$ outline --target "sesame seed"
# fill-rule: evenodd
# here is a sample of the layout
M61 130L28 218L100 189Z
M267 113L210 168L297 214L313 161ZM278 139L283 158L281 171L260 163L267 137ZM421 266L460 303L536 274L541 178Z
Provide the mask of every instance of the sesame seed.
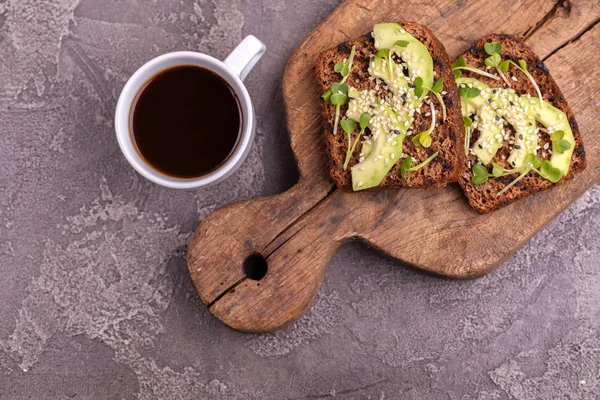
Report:
M361 181L357 183L358 188L359 187L363 186L363 182Z
M517 80L518 79L514 76L512 76L511 79L516 82Z

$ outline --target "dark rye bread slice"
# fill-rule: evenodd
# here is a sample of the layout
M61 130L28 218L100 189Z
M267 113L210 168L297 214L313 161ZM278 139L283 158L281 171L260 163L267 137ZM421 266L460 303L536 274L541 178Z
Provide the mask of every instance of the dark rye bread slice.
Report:
M578 125L570 108L563 96L558 86L551 76L547 68L533 51L521 41L510 35L502 34L492 34L481 39L470 47L463 55L468 66L482 69L486 68L484 60L489 56L484 49L484 44L488 42L499 42L503 45L501 55L503 60L510 59L518 63L519 58L525 60L529 71L538 85L544 100L561 110L566 114L575 139L575 147L570 166L569 173L556 184L560 184L572 178L586 167L584 147ZM497 209L529 195L549 188L556 185L541 177L532 171L500 197L495 195L516 178L518 174L497 178L490 178L485 183L478 185L472 184L472 172L471 167L478 162L476 156L471 154L467 159L467 165L459 181L461 187L467 197L471 207L481 213L486 213ZM519 95L530 94L533 98L537 98L536 90L523 73L511 65L507 75L511 82L512 87ZM508 142L504 141L503 145L492 161L506 168L512 168L503 157L508 158L511 150ZM491 87L508 87L503 81L498 81L467 71L463 71L463 76L478 79ZM544 145L550 141L547 134L542 133L540 141L541 148L537 155L541 159L550 159L550 153L544 150ZM475 131L471 139L471 146L479 136L479 132ZM517 81L512 80L512 76L516 77Z
M459 96L449 58L444 47L428 28L416 23L402 21L397 23L427 47L433 60L435 79L443 78L446 94L443 96L448 113L446 122L443 122L441 109L434 97L436 109L436 127L432 134L432 145L427 149L421 147L417 148L408 137L403 141L404 153L414 158L413 166L435 153L439 151L439 156L422 169L407 174L407 181L401 180L400 169L401 159L393 166L378 187L408 187L412 188L427 187L442 187L448 183L457 181L465 164L463 147L464 139L464 128L462 122ZM320 54L316 62L316 74L323 93L329 90L332 84L340 81L341 76L334 71L334 65L348 57L352 46L356 45L356 52L350 75L346 83L359 90L375 89L376 83L370 80L368 70L369 57L377 51L370 32L363 36L343 43ZM330 174L337 187L352 191L351 174L351 167L358 163L361 145L357 146L347 170L343 169L347 148L347 135L339 126L337 134L333 136L333 126L335 118L335 106L322 100L323 123L327 141L327 149L330 161ZM425 101L421 107L421 114L415 113L415 121L412 128L417 134L429 128L432 116L424 117L431 110ZM344 116L348 106L342 106L340 116ZM351 139L354 141L358 132L358 126ZM383 85L380 85L380 96L384 95Z

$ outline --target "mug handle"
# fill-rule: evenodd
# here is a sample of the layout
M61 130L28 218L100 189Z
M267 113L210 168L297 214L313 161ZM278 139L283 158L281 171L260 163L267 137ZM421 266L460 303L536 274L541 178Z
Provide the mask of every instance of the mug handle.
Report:
M254 66L260 59L266 51L266 46L258 39L252 35L247 35L223 62L243 81Z

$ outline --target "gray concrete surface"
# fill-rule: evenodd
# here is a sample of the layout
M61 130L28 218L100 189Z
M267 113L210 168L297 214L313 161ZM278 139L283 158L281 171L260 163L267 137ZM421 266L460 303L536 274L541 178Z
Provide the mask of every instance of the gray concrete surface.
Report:
M282 332L262 336L237 333L216 322L197 299L187 274L184 257L186 243L200 219L216 207L229 202L281 192L295 183L297 173L286 134L280 88L284 62L298 43L336 6L337 0L290 2L283 0L112 1L86 0L0 0L0 399L588 399L600 399L600 187L593 188L497 271L479 280L464 282L425 276L357 244L347 245L335 256L315 305L306 316ZM129 75L146 60L165 52L184 49L199 50L223 58L243 36L252 32L268 45L268 53L248 78L249 91L256 101L259 124L257 141L248 160L234 177L215 188L177 193L151 184L134 173L119 152L111 123L118 93Z

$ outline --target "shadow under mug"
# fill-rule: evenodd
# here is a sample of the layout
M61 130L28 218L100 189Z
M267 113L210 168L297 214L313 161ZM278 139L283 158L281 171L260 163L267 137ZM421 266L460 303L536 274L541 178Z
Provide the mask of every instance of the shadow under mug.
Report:
M265 45L254 36L249 35L238 45L223 62L205 54L187 51L174 52L165 54L150 60L135 72L126 83L121 93L117 104L115 116L115 127L117 139L121 150L127 160L134 169L143 176L153 182L166 187L178 189L189 189L203 187L218 183L225 179L235 172L243 162L251 149L256 127L256 121L252 101L243 82L247 75L266 51ZM242 115L242 125L237 146L227 160L215 170L201 177L188 179L173 177L162 173L151 166L141 156L136 147L130 125L130 119L137 95L152 78L163 71L170 68L185 65L192 65L202 67L215 73L219 76L231 87L238 99Z

